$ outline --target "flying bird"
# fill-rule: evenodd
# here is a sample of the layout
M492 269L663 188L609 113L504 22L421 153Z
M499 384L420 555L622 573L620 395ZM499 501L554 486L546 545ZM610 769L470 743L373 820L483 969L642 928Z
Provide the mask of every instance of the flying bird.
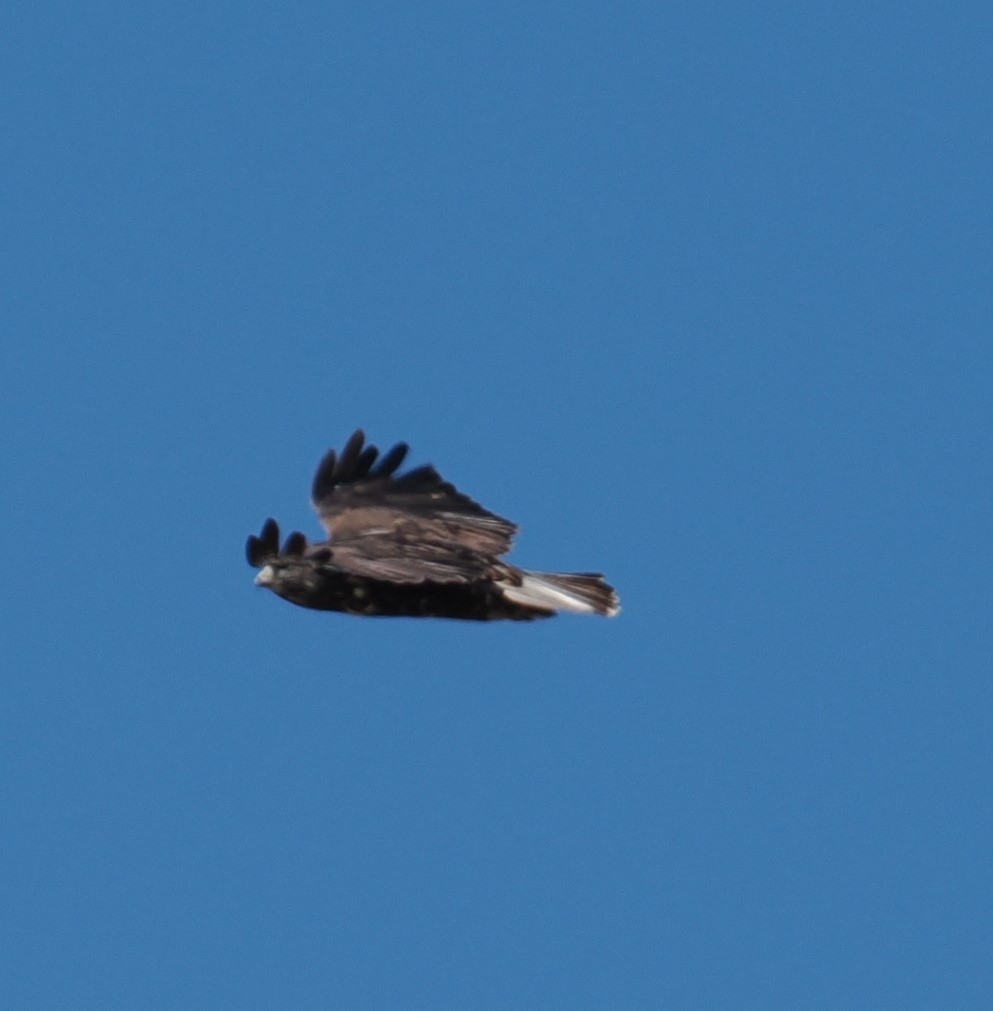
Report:
M268 518L258 536L248 536L246 551L249 564L260 570L254 583L301 607L360 615L436 617L476 620L533 620L566 611L614 616L620 609L617 595L598 573L548 573L521 569L501 560L518 528L459 492L429 465L399 473L409 447L401 442L382 455L358 429L338 455L332 448L321 460L312 483L311 501L328 536L326 541L311 544L301 532L290 532L281 548L277 521Z

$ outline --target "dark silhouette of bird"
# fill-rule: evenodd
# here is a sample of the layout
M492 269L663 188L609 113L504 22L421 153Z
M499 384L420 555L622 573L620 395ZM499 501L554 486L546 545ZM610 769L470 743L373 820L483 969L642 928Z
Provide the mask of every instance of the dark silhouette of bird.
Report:
M312 501L329 539L313 544L300 532L290 533L280 549L278 524L268 518L258 536L249 536L246 547L249 564L260 570L254 583L301 607L360 615L434 617L479 620L533 620L565 611L613 616L619 612L618 596L599 573L552 573L524 570L500 559L509 549L517 527L459 492L429 465L398 473L409 449L401 442L382 455L358 429L339 454L331 449L319 463L312 485Z

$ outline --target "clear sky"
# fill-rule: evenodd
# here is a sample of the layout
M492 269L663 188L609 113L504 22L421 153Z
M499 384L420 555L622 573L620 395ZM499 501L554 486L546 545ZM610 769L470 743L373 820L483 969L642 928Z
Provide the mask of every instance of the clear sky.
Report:
M0 707L0 987L9 1008L987 1008L993 986L993 637L991 623L993 407L993 9L989 4L823 3L205 3L8 4L0 25L0 403L2 703ZM462 489L523 527L513 559L532 568L603 570L622 593L617 620L567 616L535 625L366 620L299 610L253 587L242 544L267 516L318 535L307 497L315 463L359 425L381 446L403 439Z

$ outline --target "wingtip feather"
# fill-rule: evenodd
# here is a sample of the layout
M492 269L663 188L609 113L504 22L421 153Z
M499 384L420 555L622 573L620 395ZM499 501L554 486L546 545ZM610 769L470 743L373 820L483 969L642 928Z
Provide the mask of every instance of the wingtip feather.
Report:
M279 555L279 528L275 520L269 518L263 525L260 536L250 535L246 542L246 556L249 563L252 567L259 568L267 559Z
M334 475L337 480L347 480L354 472L360 458L365 439L364 431L360 428L355 431L347 442L338 460Z
M383 477L391 475L399 468L409 452L409 445L404 442L399 442L383 455L373 470L373 474L378 477Z
M307 544L305 535L298 531L295 531L288 535L283 547L283 555L298 556L303 554L306 548Z

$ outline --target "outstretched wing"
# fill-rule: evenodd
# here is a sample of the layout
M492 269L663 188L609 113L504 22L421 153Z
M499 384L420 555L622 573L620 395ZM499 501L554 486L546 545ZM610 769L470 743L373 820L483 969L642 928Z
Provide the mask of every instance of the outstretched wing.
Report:
M473 553L490 558L507 552L517 526L488 511L444 481L432 466L423 466L399 475L395 474L409 451L403 442L381 455L374 445L365 445L364 433L359 429L352 435L341 454L329 450L317 468L312 487L312 502L329 535L336 558L345 552L358 564L365 558L384 566L388 558L413 570L434 560L447 569L473 568L469 561ZM425 571L421 578L432 578Z
M494 564L488 557L456 545L426 541L413 541L380 535L371 535L330 548L330 557L334 565L352 575L398 584L473 584L489 578Z

